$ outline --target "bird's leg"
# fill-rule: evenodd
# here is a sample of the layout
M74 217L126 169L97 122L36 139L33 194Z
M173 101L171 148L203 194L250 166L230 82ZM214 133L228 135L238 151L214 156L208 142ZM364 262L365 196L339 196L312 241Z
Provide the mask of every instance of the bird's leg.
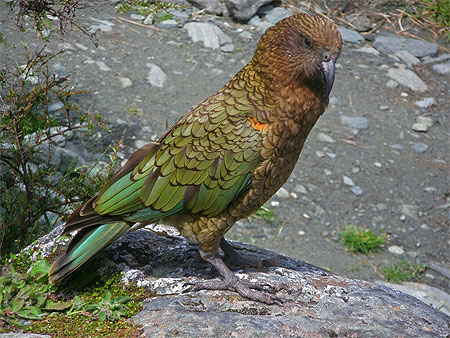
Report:
M235 291L244 297L267 304L279 303L281 301L276 297L261 291L263 289L260 285L248 283L240 280L226 265L223 260L219 258L217 254L213 255L199 248L200 256L206 261L213 265L223 279L222 281L212 280L206 281L196 285L196 289L221 290L226 290Z
M240 267L241 268L251 268L262 269L262 267L275 266L277 265L277 261L272 259L273 260L267 259L260 259L240 254L229 242L222 238L220 243L220 247L225 255L224 259L227 264Z

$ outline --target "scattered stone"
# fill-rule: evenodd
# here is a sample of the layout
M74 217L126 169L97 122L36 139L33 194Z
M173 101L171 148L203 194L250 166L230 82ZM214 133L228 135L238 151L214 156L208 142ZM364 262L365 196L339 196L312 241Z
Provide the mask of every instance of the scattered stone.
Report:
M237 36L243 40L249 40L253 39L253 35L249 32L247 31L243 31Z
M339 30L342 36L343 41L348 43L352 43L359 44L363 42L364 41L364 37L362 35L355 31L350 29L343 28L339 28Z
M134 143L136 148L139 149L146 145L149 142L147 142L143 140L136 140Z
M363 194L363 189L359 186L355 186L351 188L351 191L357 196L359 196Z
M272 26L272 24L266 21L261 20L258 16L255 16L247 23L254 26L260 28L261 32L265 32L268 28Z
M325 153L322 151L318 150L314 152L316 153L316 155L320 158L325 156Z
M409 204L403 204L402 206L401 204L400 211L401 213L414 219L417 219L418 211L419 211L419 207L415 205Z
M344 184L352 187L355 185L352 179L347 176L346 177L344 174L343 179Z
M91 59L89 59L83 62L86 64L96 64L100 70L105 71L111 71L111 68L104 63L105 62L93 60Z
M206 13L217 15L221 15L223 11L223 9L219 0L188 0L188 2L195 6L201 9L204 9Z
M359 13L354 13L356 14L352 14L345 16L346 20L352 24L355 28L356 31L361 32L366 32L368 31L372 28L372 24L370 18L366 15L362 15Z
M221 51L225 53L230 53L234 51L235 50L235 46L234 45L230 43L227 43L222 46L221 47Z
M436 278L435 277L433 274L427 272L426 274L425 272L425 277L432 280Z
M293 199L297 199L298 197L296 193L295 192L291 192L290 194L289 192L289 196Z
M412 127L413 130L419 132L427 132L429 128L430 127L426 124L428 123L419 122L417 122L413 124Z
M352 173L355 174L359 173L361 170L358 166L356 166L352 168Z
M443 74L445 75L450 74L450 62L445 62L447 63L443 63L437 64L432 66L433 70L437 72L438 73Z
M399 83L415 91L424 92L428 89L427 85L412 71L408 69L400 68L390 68L387 75Z
M361 52L371 54L378 56L380 54L375 48L371 47L362 46L354 51Z
M302 194L307 194L307 191L305 187L301 184L297 184L294 188L295 191Z
M99 29L103 32L111 32L114 25L115 24L106 20L102 20L94 18L91 17L92 20L96 22L96 24L91 26L92 27L88 30L91 32L95 32Z
M118 119L115 120L115 124L118 125L128 125L128 122L126 120L118 118Z
M428 64L435 63L448 60L449 58L450 60L450 54L444 54L437 57L435 57L427 56L422 59L422 61L424 64Z
M430 128L434 125L434 121L432 117L428 116L419 116L416 118L416 122L418 123L422 123L424 124L429 128Z
M401 255L405 253L404 249L399 246L394 245L389 247L388 246L388 251L392 253L397 255Z
M307 233L305 231L301 230L299 230L298 233L299 236L303 236Z
M400 50L404 50L408 52L414 56L419 58L430 55L435 55L438 49L436 44L422 41L417 39L409 38L400 38L392 34L388 35L384 35L378 36L375 40L373 45L377 50L386 54L394 54Z
M336 158L337 154L329 152L325 153L327 154L327 156L333 159Z
M425 109L436 104L436 100L432 97L429 97L415 102L415 105L420 106L418 107L423 108Z
M235 18L239 21L245 21L249 19L255 15L259 8L263 6L272 2L272 0L226 0L227 8L231 16Z
M420 64L420 60L406 50L398 50L394 55L404 62L405 62L406 65L410 67L413 66Z
M176 21L172 19L167 19L169 20L164 20L157 24L156 26L159 28L164 28L168 29L172 28L176 28L178 24L177 21Z
M391 79L392 80L389 80L386 84L387 87L393 89L398 87L399 85L400 84L396 81Z
M422 153L428 150L428 145L423 143L416 143L411 147L414 152L418 153Z
M120 77L119 80L121 87L122 88L127 88L132 86L132 81L128 78L124 77Z
M265 20L270 23L274 25L275 24L281 20L288 17L292 15L291 11L288 10L282 7L276 7L271 10L265 15Z
M318 133L317 135L317 139L320 141L328 143L335 143L334 139L330 136L324 133Z
M436 271L448 279L450 279L450 269L449 269L434 262L433 261L430 265L430 268Z
M391 108L387 105L381 105L377 108L381 111L386 111L390 109Z
M386 210L387 206L383 203L378 203L375 205L377 210L380 211Z
M370 121L367 118L363 117L342 116L341 117L340 115L341 122L345 125L352 128L360 130L363 129L368 129L370 125Z
M280 202L278 201L271 201L271 206L274 207L278 207L280 204Z
M405 215L401 215L399 219L400 219L400 221L404 222L406 220L406 216Z
M217 26L211 23L190 22L185 24L183 28L186 29L193 42L201 41L205 47L215 49L219 49L221 45L228 43L232 44L232 39L227 35Z
M148 63L146 64L150 69L147 75L147 82L156 87L162 88L167 78L167 75L162 71L160 67L152 63Z
M145 20L146 17L144 15L132 13L131 15L130 13L130 17L132 20L136 20L141 21Z
M277 191L276 196L281 199L286 199L290 197L289 194L289 192L284 188L282 187Z
M150 14L143 20L143 24L148 25L152 25L154 20L154 18L152 14Z

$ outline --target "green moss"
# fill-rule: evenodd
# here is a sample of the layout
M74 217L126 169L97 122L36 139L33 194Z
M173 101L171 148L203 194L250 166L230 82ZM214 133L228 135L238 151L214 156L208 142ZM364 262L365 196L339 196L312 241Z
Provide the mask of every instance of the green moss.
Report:
M356 253L360 253L367 254L379 250L383 244L387 241L386 237L383 235L379 235L375 234L372 230L362 229L355 226L347 226L344 230L340 232L341 239L341 243L350 251Z
M149 295L143 289L132 285L126 285L120 281L124 273L114 273L98 279L96 283L83 287L78 290L59 288L48 283L48 272L51 264L44 259L32 265L29 272L20 272L15 269L15 265L25 270L23 257L9 264L9 269L0 278L0 332L20 330L57 336L85 337L89 336L102 337L138 337L141 329L126 319L135 316L142 308L141 301ZM24 320L31 321L30 325L24 326Z

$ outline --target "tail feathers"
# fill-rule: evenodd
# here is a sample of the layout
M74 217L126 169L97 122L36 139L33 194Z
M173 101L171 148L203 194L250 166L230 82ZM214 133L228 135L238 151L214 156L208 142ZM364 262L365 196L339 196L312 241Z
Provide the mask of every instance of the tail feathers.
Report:
M49 272L49 279L50 283L59 283L70 274L79 268L96 254L111 244L130 229L130 225L124 222L119 222L117 223L107 224L85 228L78 233L72 240L66 253L53 263Z

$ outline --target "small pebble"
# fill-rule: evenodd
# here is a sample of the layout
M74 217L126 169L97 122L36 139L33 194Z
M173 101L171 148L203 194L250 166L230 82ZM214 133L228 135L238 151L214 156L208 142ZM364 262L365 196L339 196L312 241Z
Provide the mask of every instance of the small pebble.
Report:
M298 198L297 194L295 192L291 192L289 195L291 198L296 199Z
M388 251L392 253L397 255L401 255L404 254L404 249L399 246L393 245L388 248Z
M356 166L352 168L352 173L355 174L359 173L361 170L359 167Z
M433 274L427 272L426 274L425 272L425 277L432 280L436 278L435 277Z
M399 219L401 220L399 221L405 221L406 220L406 216L405 215L401 215Z
M423 143L416 143L412 146L412 150L417 153L422 153L426 151L427 151L428 147L429 146Z
M307 219L311 219L311 216L309 214L305 213L303 213L302 216Z
M351 186L353 187L355 185L352 179L347 176L344 175L343 177L343 181L345 185Z
M420 132L427 132L429 128L428 127L425 123L415 123L412 125L412 129L415 131Z
M280 205L280 202L276 201L271 201L271 206L276 207Z
M390 107L386 105L380 105L379 108L379 110L384 111L390 110L389 109Z
M297 184L294 188L295 191L302 194L306 194L307 192L306 188L302 185L301 184Z
M357 196L359 196L363 194L363 189L359 186L355 186L351 188L351 191Z
M289 198L289 192L284 188L282 187L277 191L276 196L279 197L281 199L285 199Z
M374 164L375 166L380 168L381 166L382 168L382 164L379 162L375 162Z
M303 236L307 233L306 232L302 230L301 229L298 233L298 235Z

